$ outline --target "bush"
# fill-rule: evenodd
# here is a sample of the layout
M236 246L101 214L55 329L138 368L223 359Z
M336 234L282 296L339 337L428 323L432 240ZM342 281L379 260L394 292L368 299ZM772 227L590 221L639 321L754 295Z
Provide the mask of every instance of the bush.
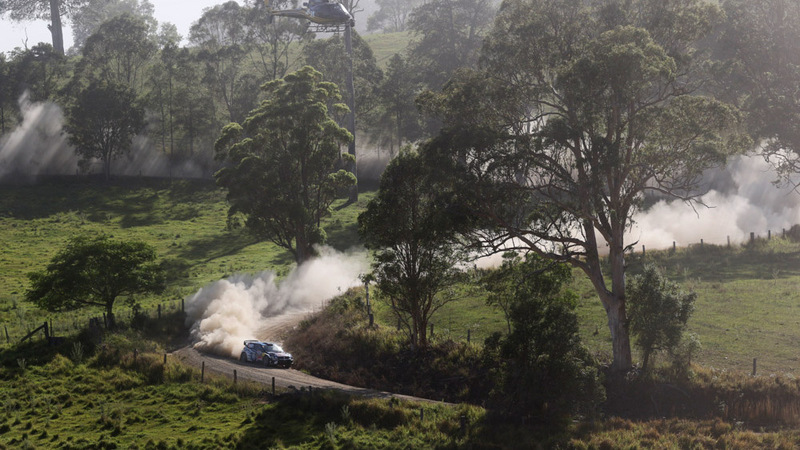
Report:
M696 294L683 292L677 283L672 282L662 275L654 265L648 264L641 275L633 276L625 294L628 300L629 330L635 339L635 343L642 353L643 362L642 366L643 372L648 373L651 356L660 351L666 351L672 355L673 362L682 366L678 372L687 370L695 346L688 343L681 349L681 344L688 320L693 311Z
M529 417L538 422L560 422L577 413L592 415L605 397L597 368L589 354L580 342L577 317L574 311L576 302L574 294L562 288L572 277L568 267L547 262L533 255L528 255L524 261L514 258L493 275L493 294L507 296L502 302L507 305L511 331L506 338L494 336L486 341L486 351L489 355L498 351L502 360L498 373L497 388L491 400L495 410L517 416Z

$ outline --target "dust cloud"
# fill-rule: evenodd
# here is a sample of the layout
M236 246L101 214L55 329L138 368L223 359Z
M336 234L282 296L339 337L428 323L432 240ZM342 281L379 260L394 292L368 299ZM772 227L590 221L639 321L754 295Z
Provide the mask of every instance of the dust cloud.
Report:
M635 216L635 224L625 241L629 243L638 241L637 246L656 249L671 247L674 241L679 248L699 243L726 244L729 236L732 243L742 242L749 238L751 232L758 236L765 236L771 231L773 235L800 223L800 195L788 186L780 187L775 185L776 174L761 156L740 156L731 160L725 169L718 169L707 174L710 190L700 198L704 205L691 206L681 201L660 201Z
M191 335L196 349L226 356L237 357L242 348L242 342L246 339L257 339L259 331L269 318L295 312L308 311L321 307L324 302L360 283L359 276L369 270L366 254L362 251L340 253L328 247L319 248L320 256L309 261L296 268L280 282L274 272L265 271L255 275L238 274L227 279L216 281L201 289L186 301L187 325L191 325Z

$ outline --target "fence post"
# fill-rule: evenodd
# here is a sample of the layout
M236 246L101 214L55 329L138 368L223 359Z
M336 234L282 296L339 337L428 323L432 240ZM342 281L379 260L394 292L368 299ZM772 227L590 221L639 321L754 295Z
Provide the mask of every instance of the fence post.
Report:
M166 365L167 363L167 354L165 351L163 358L163 364Z
M237 383L237 371L235 368L233 371L233 382L235 386Z
M271 384L272 390L272 395L274 398L275 394L275 378L273 375L272 380L272 386Z
M674 254L676 251L676 241L673 241L673 243L672 248Z
M8 343L10 343L10 338L8 330L6 325L4 325L5 334L7 342Z
M469 328L467 331L467 343L470 343L471 341L471 331Z
M644 257L646 254L646 250L645 245L642 245L642 256Z
M728 234L727 239L727 245L729 249L731 245L731 243L730 236Z
M702 250L704 247L704 240L702 239L700 239L700 246Z
M205 382L204 381L205 363L205 361L202 361L201 368L201 383Z

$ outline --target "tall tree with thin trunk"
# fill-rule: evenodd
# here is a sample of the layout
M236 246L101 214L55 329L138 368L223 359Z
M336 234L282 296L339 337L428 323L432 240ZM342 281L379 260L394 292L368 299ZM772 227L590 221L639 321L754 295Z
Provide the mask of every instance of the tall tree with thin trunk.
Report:
M80 7L89 0L0 0L0 15L8 13L12 20L19 21L41 19L50 21L48 27L52 36L52 44L55 51L64 56L65 50L63 36L62 17L69 17Z
M431 317L445 305L456 299L451 290L459 278L458 264L463 261L464 255L458 251L451 229L446 222L445 205L437 200L437 188L423 159L413 153L405 153L394 159L382 176L379 192L359 217L359 231L367 246L376 251L373 274L381 297L385 299L399 322L403 325L414 348L427 348L429 339L428 328Z
M702 172L723 163L728 155L747 150L751 141L742 133L737 109L704 95L704 54L695 51L698 40L708 35L720 10L705 0L665 2L658 0L612 0L600 3L587 0L511 0L505 2L482 50L482 72L463 72L440 94L426 94L420 101L440 116L446 125L442 132L424 147L430 165L452 181L453 211L462 214L466 239L484 252L531 251L582 270L592 283L605 310L612 339L613 369L624 372L632 367L625 287L625 255L633 245L625 237L648 191L691 203L703 193Z

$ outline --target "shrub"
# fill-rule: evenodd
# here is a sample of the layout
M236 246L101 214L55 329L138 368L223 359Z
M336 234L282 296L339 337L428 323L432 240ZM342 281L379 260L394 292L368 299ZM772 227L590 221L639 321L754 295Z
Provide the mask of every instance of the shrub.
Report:
M506 297L498 300L507 305L511 331L505 339L495 336L487 340L485 349L488 354L498 352L502 360L498 375L498 385L491 402L496 410L515 415L527 416L542 422L561 421L576 413L593 414L604 396L598 372L588 352L581 344L575 307L575 295L562 287L572 278L568 267L547 262L531 254L526 256L524 261L513 257L493 277L493 282L488 286L494 295Z
M688 368L691 356L695 347L687 342L682 350L680 347L687 322L693 311L696 294L683 292L677 283L672 282L662 275L654 265L648 264L641 275L633 276L628 286L626 293L628 299L629 329L635 339L635 343L642 353L643 361L642 370L647 374L651 357L657 351L668 351L673 357L673 362L682 365L683 369Z

